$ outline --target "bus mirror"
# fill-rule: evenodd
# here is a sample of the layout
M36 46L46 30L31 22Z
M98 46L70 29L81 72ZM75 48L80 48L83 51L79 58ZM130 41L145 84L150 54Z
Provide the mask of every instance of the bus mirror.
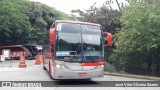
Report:
M111 46L112 44L112 34L108 32L104 32L102 33L108 37L104 37L105 42L104 40L105 43L105 46Z
M50 43L54 44L55 42L56 31L55 28L51 28L49 33L49 37Z

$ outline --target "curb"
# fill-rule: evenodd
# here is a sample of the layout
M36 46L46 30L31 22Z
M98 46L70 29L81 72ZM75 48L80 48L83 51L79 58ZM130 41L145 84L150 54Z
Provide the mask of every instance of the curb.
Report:
M126 74L112 73L105 72L104 74L107 75L116 76L127 77L136 78L143 79L156 80L160 81L160 78L158 77L145 76L137 75Z

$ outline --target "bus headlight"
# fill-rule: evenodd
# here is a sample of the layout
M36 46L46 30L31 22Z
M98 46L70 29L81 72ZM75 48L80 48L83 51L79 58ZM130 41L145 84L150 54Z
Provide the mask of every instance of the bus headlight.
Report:
M96 69L103 68L105 66L103 65L99 65L95 67Z
M63 65L56 64L56 68L65 68L65 66Z
M105 65L101 65L102 69L104 66Z
M60 68L60 64L59 66L57 63L56 68Z

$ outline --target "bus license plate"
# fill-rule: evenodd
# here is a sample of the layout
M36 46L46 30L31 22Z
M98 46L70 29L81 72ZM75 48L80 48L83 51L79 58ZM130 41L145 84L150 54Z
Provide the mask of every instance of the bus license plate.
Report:
M78 76L87 76L87 73L78 73Z

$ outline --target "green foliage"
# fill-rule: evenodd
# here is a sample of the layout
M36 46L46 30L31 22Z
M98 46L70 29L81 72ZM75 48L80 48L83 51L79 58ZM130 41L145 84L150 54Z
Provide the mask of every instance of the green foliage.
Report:
M7 1L9 0L3 0L5 1L1 1L0 6L0 14L1 12L0 19L0 45L4 44L3 45L11 44L15 43L14 44L26 43L28 38L27 36L29 35L29 31L31 27L30 22L29 24L29 19L24 13L20 13L28 9L24 6L18 5L19 4L12 2ZM20 41L16 40L19 39L20 39Z
M118 20L121 15L120 11L116 10L113 10L111 6L111 4L106 1L106 3L105 3L100 7L99 8L95 6L97 4L93 4L89 9L84 11L78 10L72 10L72 18L82 21L91 22L101 24L104 31L107 31L113 33L111 34L115 34L117 30L117 28L120 28L120 25L119 20ZM74 13L78 13L79 15L78 17L74 15Z
M116 36L115 41L116 48L114 52L118 52L121 56L122 58L115 60L115 61L119 60L124 62L126 63L122 63L122 68L130 72L134 72L135 73L140 70L150 70L159 72L160 62L159 60L160 56L160 11L160 1L158 0L140 0L136 2L133 2L127 7L122 11L122 16L120 19L120 20L122 24L122 29L114 36ZM112 57L115 55L113 54L111 55L114 55L110 57Z
M35 2L32 2L28 0L1 0L0 3L0 14L1 12L0 19L0 24L1 22L0 29L0 45L4 45L21 44L29 44L27 43L36 44L43 44L48 43L48 31L50 27L54 20L59 19L70 19L69 16L55 9L43 4Z

